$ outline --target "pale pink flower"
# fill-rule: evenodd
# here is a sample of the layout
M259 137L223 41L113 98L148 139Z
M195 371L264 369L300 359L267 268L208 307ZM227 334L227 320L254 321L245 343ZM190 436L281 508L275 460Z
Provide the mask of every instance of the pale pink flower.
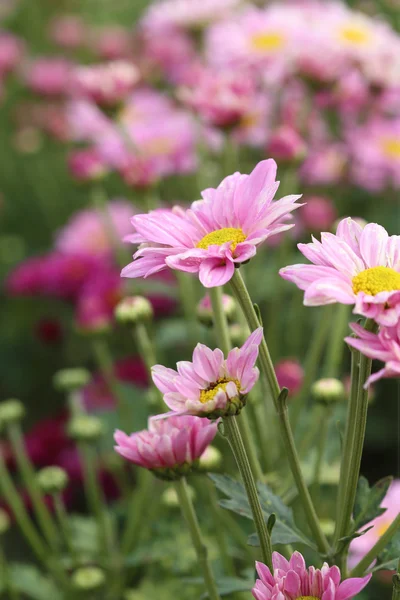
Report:
M380 506L386 509L384 513L362 527L362 530L372 526L372 528L364 534L352 540L350 545L351 561L353 564L362 559L379 540L389 527L400 511L400 479L395 479L391 484L385 497Z
M71 153L68 158L68 166L71 173L74 178L80 181L91 181L103 178L108 172L108 170L104 162L93 147L88 149L76 150Z
M381 327L377 334L365 330L361 325L354 323L349 324L351 328L358 338L350 337L345 338L346 342L366 356L374 360L379 360L385 363L384 368L369 377L365 385L366 388L376 381L382 378L400 378L400 292L396 293L397 299L396 311L397 317L397 325L390 327Z
M133 63L123 60L118 60L105 63L87 66L81 66L76 68L72 76L72 83L74 90L77 95L92 101L99 105L108 107L117 105L127 98L140 79L140 74L138 69Z
M236 173L224 179L216 189L211 188L202 192L203 200L194 202L188 211L177 209L166 214L155 211L133 217L132 222L137 232L135 241L142 244L134 256L134 261L122 270L122 276L131 277L146 277L167 267L193 273L198 273L201 283L206 287L213 287L225 284L232 278L235 266L248 260L256 254L257 246L271 236L294 226L285 222L292 211L301 206L295 202L301 197L293 194L273 203L273 198L279 186L275 179L276 175L276 162L270 159L259 163L250 175Z
M26 67L26 84L36 93L42 95L51 97L64 95L69 89L70 77L72 70L72 64L67 60L63 58L53 57L43 57L35 60Z
M341 179L345 171L348 158L347 148L345 144L338 142L324 142L309 149L307 156L299 171L301 177L306 183L314 185L322 184L324 185L336 183Z
M75 49L80 47L85 41L86 30L84 22L79 16L70 14L72 15L60 15L56 17L50 22L49 31L50 39L59 46L66 49Z
M91 45L94 51L99 55L101 59L110 61L128 58L132 53L132 35L130 31L120 26L108 26L95 33Z
M337 211L335 206L331 199L323 196L311 196L306 198L305 199L305 203L298 215L302 225L310 231L325 231L331 229L337 217Z
M161 27L196 28L202 27L227 15L239 4L240 0L203 0L200 2L197 0L164 0L150 5L142 20L142 24L145 28L156 29Z
M329 567L328 563L324 563L321 569L317 569L312 566L307 569L303 556L298 552L294 552L289 561L277 552L273 552L273 575L268 566L256 561L256 569L259 576L252 591L253 597L257 600L351 600L366 586L371 578L371 574L361 578L350 578L341 582L341 576L340 569L336 566Z
M289 125L282 125L272 132L267 143L267 154L273 156L276 160L288 162L297 161L303 159L307 151L307 147L305 142L301 135L292 127Z
M193 362L181 361L177 363L177 371L158 364L152 368L152 375L154 383L164 396L164 401L173 412L180 414L190 414L205 417L215 417L238 414L246 403L246 395L253 387L259 378L259 370L255 366L262 337L262 328L258 328L249 337L241 348L235 348L230 351L226 359L220 349L213 350L202 344L198 344L193 353Z
M23 45L21 40L12 34L5 32L0 32L0 78L16 68L22 56L23 50Z
M84 209L74 214L66 225L58 232L56 240L56 249L65 254L72 254L81 253L103 257L111 254L116 242L120 242L130 232L129 221L135 210L128 201L121 199L116 199L107 203L106 212L94 209Z
M321 242L315 239L309 244L298 244L299 251L314 264L296 264L281 269L280 274L283 278L293 282L301 289L305 291L304 302L305 306L316 306L338 302L344 304L355 305L354 312L373 319L384 325L396 325L398 318L397 300L400 289L400 236L389 236L384 228L374 223L370 223L363 228L353 219L347 218L340 221L335 235L327 232L321 233Z
M188 473L196 464L200 457L214 438L217 432L217 424L209 421L192 416L172 416L164 419L150 418L148 424L148 429L128 435L118 429L113 436L116 443L115 448L116 452L134 464L150 470L159 477L167 479L176 479Z

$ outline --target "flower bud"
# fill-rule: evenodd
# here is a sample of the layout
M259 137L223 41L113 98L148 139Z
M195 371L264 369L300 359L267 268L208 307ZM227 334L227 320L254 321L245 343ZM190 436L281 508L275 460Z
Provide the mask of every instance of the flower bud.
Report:
M63 469L57 466L50 466L42 469L36 474L37 482L43 493L52 495L61 492L65 489L68 484L68 477L67 472Z
M199 466L200 470L209 471L214 471L218 470L221 465L222 461L222 455L220 451L216 448L212 446L208 446L201 456L199 460Z
M345 389L343 384L340 380L333 378L325 378L317 381L312 385L311 390L312 397L318 402L327 405L336 403L340 402L344 399L345 395Z
M272 156L277 160L290 162L302 160L306 156L307 148L305 142L296 130L287 125L283 125L271 134L267 148L267 154Z
M72 582L74 587L83 591L87 591L97 589L104 585L106 580L105 574L103 570L98 567L92 566L86 566L78 569L73 573L72 578Z
M167 487L162 494L161 499L163 505L169 508L179 508L180 505L177 493L174 487ZM196 495L195 491L192 487L188 486L187 488L189 496L192 501L194 500Z
M0 536L7 532L10 526L11 522L10 518L8 514L5 510L0 508Z
M213 314L211 302L209 295L205 295L199 303L197 307L197 317L200 322L207 327L211 327L213 324ZM233 297L223 293L222 298L222 304L225 315L229 322L234 319L236 311L236 303Z
M304 199L305 203L300 212L300 218L301 222L308 230L313 232L326 231L330 231L337 216L337 211L335 206L331 199L320 196L311 196Z
M81 368L72 368L70 369L64 369L57 371L53 377L53 384L56 390L63 392L69 392L80 389L87 385L91 379L91 375L89 371L85 369Z
M280 388L286 387L289 391L290 396L296 395L300 390L303 384L304 376L304 370L298 361L294 359L285 359L278 362L275 366L276 375Z
M234 325L229 326L229 334L232 346L236 347L242 346L248 337L248 332L241 325L237 324L232 324Z
M25 415L25 409L21 401L14 399L8 399L0 404L0 427L3 427L13 423L21 421Z
M72 418L68 426L68 433L71 438L78 442L85 442L92 443L97 441L103 435L103 425L100 419L94 416L83 414Z
M153 316L153 308L149 300L141 296L135 296L131 297L126 297L118 303L115 309L115 319L122 324L135 324L150 320Z
M321 519L320 522L321 528L323 532L326 536L332 536L334 532L335 528L335 522L331 519Z

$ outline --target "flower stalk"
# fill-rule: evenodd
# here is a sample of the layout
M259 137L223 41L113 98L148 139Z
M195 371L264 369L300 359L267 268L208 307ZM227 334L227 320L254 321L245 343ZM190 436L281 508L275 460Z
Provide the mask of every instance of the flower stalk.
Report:
M185 478L180 478L175 483L176 490L182 512L189 529L193 545L195 549L200 566L202 570L205 584L210 600L220 600L220 598L216 585L208 557L207 547L205 546L193 504L188 490L187 483Z
M397 572L393 577L393 591L392 600L400 600L400 558L399 561Z
M400 529L400 512L385 532L367 553L353 569L350 574L350 577L361 577L379 555L387 546L394 536Z

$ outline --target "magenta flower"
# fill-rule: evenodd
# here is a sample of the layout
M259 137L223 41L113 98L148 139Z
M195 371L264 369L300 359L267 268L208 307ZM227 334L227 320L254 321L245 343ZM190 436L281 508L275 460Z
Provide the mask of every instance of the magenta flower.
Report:
M116 444L115 448L116 452L128 460L139 466L149 469L158 476L165 479L175 479L186 474L193 468L200 457L214 438L217 432L217 424L192 416L173 416L165 419L149 418L148 429L128 435L118 429L115 433L114 437Z
M246 395L253 387L259 378L259 370L255 365L262 336L262 328L258 328L249 337L241 348L235 348L230 351L226 359L220 349L213 350L202 344L197 345L193 353L193 362L181 361L177 363L177 371L158 364L152 368L153 380L158 389L164 394L164 401L173 412L180 414L190 414L205 417L215 417L238 414L246 403Z
M350 324L351 329L358 335L358 338L348 337L344 339L349 345L355 348L368 357L385 362L384 368L369 377L365 385L367 388L372 383L382 378L400 377L400 291L397 295L397 306L399 319L396 326L392 327L381 327L378 334L366 331L362 326L354 323Z
M311 244L299 244L298 248L313 264L296 264L281 269L280 273L283 278L293 282L301 289L305 291L304 304L308 306L315 306L338 302L344 304L355 305L354 312L376 320L383 325L394 326L399 319L400 273L400 236L389 236L384 228L372 222L363 228L354 219L346 218L339 223L336 235L325 232L321 234L321 243L314 238Z
M201 283L206 287L222 286L232 278L235 267L248 260L256 254L257 246L269 237L294 226L285 222L291 212L301 205L295 203L301 197L297 195L287 196L275 202L272 201L280 183L276 181L276 162L270 159L259 163L249 176L236 173L224 179L216 189L211 188L202 192L203 200L194 202L189 210L176 209L170 212L153 211L148 214L133 216L132 221L137 233L134 240L142 243L134 256L134 261L123 269L122 277L146 277L167 267L192 273L198 273Z
M372 575L361 578L350 578L340 583L341 575L339 568L335 566L330 567L325 562L321 569L307 568L303 556L298 552L294 552L289 561L277 552L273 552L273 564L274 570L273 575L267 566L259 562L255 563L259 578L252 591L253 597L257 600L351 600L366 586Z

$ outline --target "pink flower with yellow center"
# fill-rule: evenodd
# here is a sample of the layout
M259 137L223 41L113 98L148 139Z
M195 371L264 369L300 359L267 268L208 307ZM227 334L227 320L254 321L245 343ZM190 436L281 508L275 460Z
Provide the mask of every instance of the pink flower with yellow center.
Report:
M357 349L363 354L372 359L385 362L385 367L373 375L369 377L365 385L366 388L376 381L382 378L400 377L400 308L397 312L398 318L397 326L391 327L381 327L378 334L372 333L367 331L360 325L353 323L350 326L353 331L359 338L349 337L344 340L351 346ZM400 291L398 294L398 308L400 304Z
M354 219L346 218L339 222L336 235L325 232L321 234L321 243L313 237L312 243L297 245L303 255L313 263L291 265L280 270L280 274L283 278L293 282L301 289L305 291L304 302L305 306L316 306L338 302L344 304L355 305L354 312L376 320L379 324L391 326L396 325L399 317L400 273L400 236L389 236L385 229L377 224L371 223L362 228Z
M216 189L211 188L202 192L203 200L194 202L189 210L153 211L147 214L133 216L132 223L136 230L135 241L141 244L134 257L134 261L123 269L122 277L146 277L167 267L192 273L198 273L201 282L206 288L223 285L232 278L235 267L253 257L259 244L271 236L291 228L293 225L286 222L291 212L301 205L295 203L301 196L292 194L273 203L273 198L279 186L276 180L276 162L270 159L260 162L250 175L236 173L224 179Z
M255 365L262 336L262 328L258 328L249 337L241 348L235 348L230 351L226 359L220 349L213 350L202 344L198 344L194 350L192 362L186 361L177 362L177 371L158 364L152 368L153 380L158 389L163 393L165 402L172 411L179 414L189 414L213 418L238 414L246 403L246 395L253 387L259 378L259 371Z
M253 597L257 600L351 600L366 586L372 575L361 578L350 578L341 582L341 573L337 566L330 567L325 562L321 569L316 569L312 566L307 569L303 556L298 552L294 552L289 561L277 552L274 552L272 561L274 569L273 574L268 567L262 563L256 561L256 567L259 578L256 582L252 591Z
M134 464L150 470L156 475L164 479L176 479L190 472L214 438L217 432L217 424L194 416L173 416L165 419L149 418L148 429L128 435L118 429L115 433L114 437L116 444L115 448L116 452Z

